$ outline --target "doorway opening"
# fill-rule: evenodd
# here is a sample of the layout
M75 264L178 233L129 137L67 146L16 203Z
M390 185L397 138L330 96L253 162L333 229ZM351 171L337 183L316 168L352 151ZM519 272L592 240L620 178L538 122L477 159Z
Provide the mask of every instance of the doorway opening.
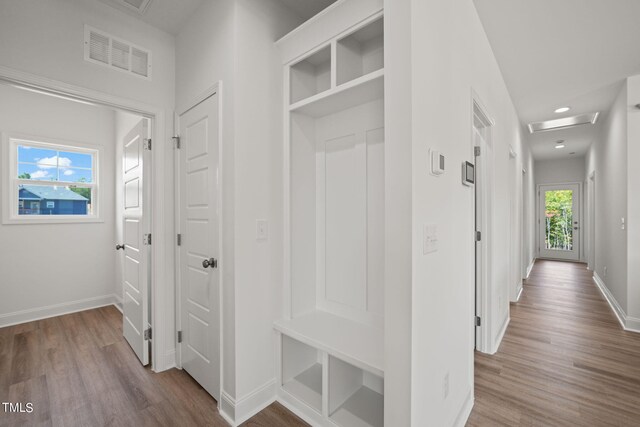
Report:
M163 191L163 186L153 181L153 176L158 176L159 161L164 155L164 148L151 152L152 138L162 139L165 135L163 109L45 78L0 66L0 84L65 104L103 111L105 116L110 116L113 127L109 132L111 141L99 143L92 176L92 168L74 157L57 155L57 176L63 173L65 178L59 187L67 187L76 194L74 201L88 200L87 206L95 207L99 201L91 198L96 192L105 197L110 193L101 209L105 216L89 221L92 228L109 221L111 228L100 235L102 240L93 239L88 225L76 228L82 235L76 241L91 244L84 253L94 253L104 266L103 250L110 252L109 261L114 266L107 268L116 275L109 282L123 285L122 289L108 289L109 295L86 299L100 301L101 305L113 304L123 312L123 334L143 365L151 364L153 371L163 371L175 362L165 357L165 326L156 319L164 319L164 263L160 262L164 255L162 234L165 227L160 200L155 195ZM120 114L132 116L140 125L140 131L128 138L118 137L117 118ZM65 182L76 175L84 177L78 184ZM64 230L76 230L70 219ZM74 118L78 128L84 125L79 117ZM101 128L94 130L94 134L105 135ZM53 166L47 164L41 167L50 172ZM100 274L100 271L90 271L85 276ZM52 210L59 203L49 202ZM77 270L77 265L67 270ZM81 310L92 307L79 306ZM151 324L157 329L152 332ZM40 129L33 133L43 133Z
M581 184L539 185L539 200L538 221L539 227L539 256L543 258L573 261L580 261L580 204Z

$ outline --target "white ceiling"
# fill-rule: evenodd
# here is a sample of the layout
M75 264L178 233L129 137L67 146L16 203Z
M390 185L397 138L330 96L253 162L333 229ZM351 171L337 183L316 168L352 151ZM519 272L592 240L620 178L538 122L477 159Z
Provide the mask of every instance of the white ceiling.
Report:
M514 103L523 124L597 111L607 113L624 78L640 73L640 52L638 48L640 37L640 0L474 0L478 12ZM594 137L597 126L587 126L566 130L545 132L530 136L535 159L566 157L571 151L583 156ZM565 139L567 148L558 151L552 147L557 139ZM554 114L554 109L567 105L573 108L566 114Z
M143 15L124 6L119 5L117 2L109 0L99 0L114 7L149 24L165 31L171 34L176 35L188 19L194 13L197 8L204 0L152 0Z
M335 2L337 0L279 0L283 5L293 11L297 15L305 20L307 20L314 16L327 7Z

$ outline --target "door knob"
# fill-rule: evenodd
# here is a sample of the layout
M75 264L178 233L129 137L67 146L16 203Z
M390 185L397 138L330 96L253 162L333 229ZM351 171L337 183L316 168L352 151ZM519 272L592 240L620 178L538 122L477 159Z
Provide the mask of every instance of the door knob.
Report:
M117 244L116 246L116 250L120 250L120 249L124 250L125 249L125 245L123 244Z
M211 258L209 259L205 259L202 263L203 267L206 268L217 268L217 261L215 258Z

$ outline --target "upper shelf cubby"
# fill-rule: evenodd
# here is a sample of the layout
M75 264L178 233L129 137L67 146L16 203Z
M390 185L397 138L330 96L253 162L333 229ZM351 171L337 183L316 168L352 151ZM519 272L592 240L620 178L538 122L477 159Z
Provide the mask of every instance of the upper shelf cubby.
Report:
M368 24L347 36L337 41L336 51L337 79L337 85L343 84L363 76L384 68L384 28L383 17L380 18Z
M331 85L331 46L327 46L300 61L290 67L290 102L292 104L330 89Z

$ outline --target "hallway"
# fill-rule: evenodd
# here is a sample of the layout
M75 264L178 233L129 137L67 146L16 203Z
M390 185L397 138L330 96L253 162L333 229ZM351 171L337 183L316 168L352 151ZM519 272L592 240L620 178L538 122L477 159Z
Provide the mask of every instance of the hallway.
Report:
M623 331L614 314L597 288L584 264L539 260L535 265L529 279L525 281L523 294L519 302L511 305L511 321L498 352L492 356L475 352L475 406L466 426L640 426L640 335Z

